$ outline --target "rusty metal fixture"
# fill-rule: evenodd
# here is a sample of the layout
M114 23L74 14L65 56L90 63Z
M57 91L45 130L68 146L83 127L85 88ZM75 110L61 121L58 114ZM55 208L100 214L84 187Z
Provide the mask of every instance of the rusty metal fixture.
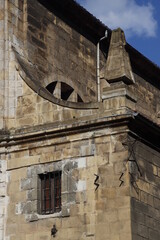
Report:
M57 229L56 230L56 225L54 224L51 230L51 236L56 237Z

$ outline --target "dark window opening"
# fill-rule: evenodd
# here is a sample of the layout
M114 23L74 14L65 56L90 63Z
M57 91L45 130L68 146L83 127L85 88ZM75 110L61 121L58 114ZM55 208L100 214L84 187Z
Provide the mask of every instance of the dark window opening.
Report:
M40 185L41 183L40 189L41 193L40 194L40 213L43 214L49 214L53 213L58 212L61 210L61 172L59 171L57 172L52 172L44 174L40 174L39 176L40 180Z
M67 100L74 90L74 89L65 83L61 82L61 99L66 100Z
M46 88L52 95L54 91L57 83L57 81L55 82L53 82L48 85L47 86Z
M83 102L82 98L78 95L77 98L77 102Z

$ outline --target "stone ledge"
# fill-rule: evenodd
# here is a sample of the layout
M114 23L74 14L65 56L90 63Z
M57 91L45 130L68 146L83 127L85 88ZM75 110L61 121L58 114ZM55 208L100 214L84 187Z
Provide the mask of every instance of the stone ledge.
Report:
M129 91L125 88L119 88L121 89L108 90L104 92L102 96L102 100L103 100L116 97L124 96L134 102L137 102L137 97L135 96Z
M50 214L45 215L35 214L37 213L31 214L26 216L26 221L28 222L32 222L45 219L54 218L68 217L68 215L66 216L62 215L62 211L59 211L61 212Z

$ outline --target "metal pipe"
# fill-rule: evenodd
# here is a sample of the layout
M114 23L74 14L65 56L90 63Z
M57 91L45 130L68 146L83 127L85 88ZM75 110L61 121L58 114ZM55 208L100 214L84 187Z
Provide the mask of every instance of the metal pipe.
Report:
M99 67L100 69L99 64L100 66L99 61L99 41L97 44L97 90L98 98L98 102L100 102L100 74Z
M105 36L100 39L97 44L97 90L98 102L102 101L101 100L101 96L100 83L100 42L106 38L107 38L108 34L108 33L107 29L105 32Z

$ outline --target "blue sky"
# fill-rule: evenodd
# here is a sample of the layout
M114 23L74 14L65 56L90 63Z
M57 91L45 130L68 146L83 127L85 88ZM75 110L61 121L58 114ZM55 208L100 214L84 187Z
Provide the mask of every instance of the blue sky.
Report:
M110 28L112 29L120 27L124 30L126 36L127 42L160 67L160 0L77 0L77 2L99 19Z

